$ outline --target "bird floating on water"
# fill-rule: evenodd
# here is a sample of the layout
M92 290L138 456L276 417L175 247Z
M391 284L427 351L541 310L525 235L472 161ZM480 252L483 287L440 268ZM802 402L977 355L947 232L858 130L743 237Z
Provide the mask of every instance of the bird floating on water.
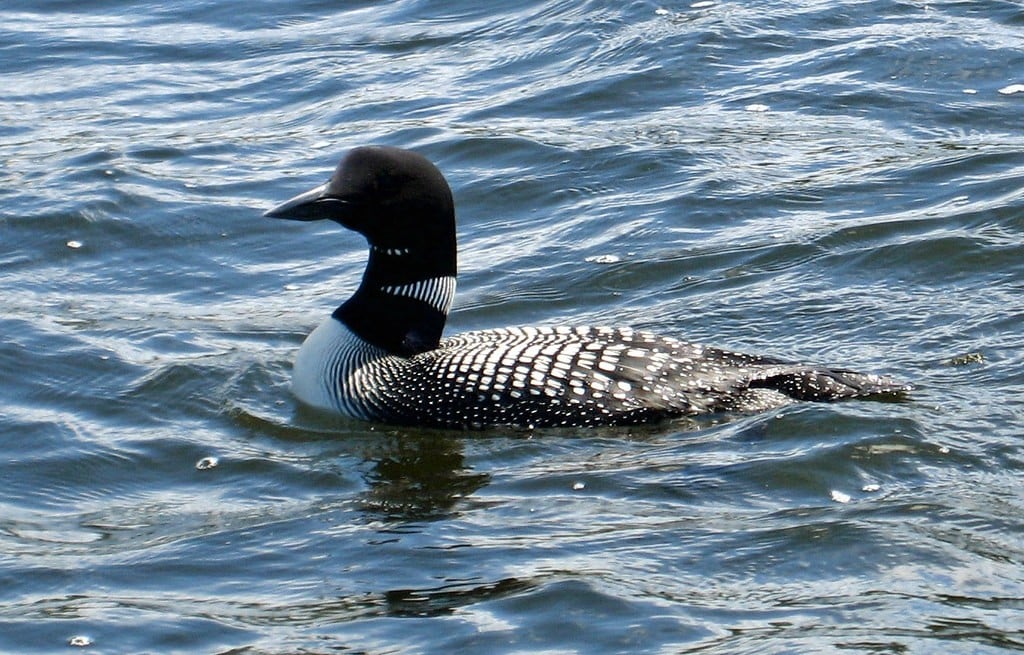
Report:
M370 245L367 266L357 291L308 336L295 357L292 392L305 404L342 415L385 423L463 429L503 425L532 427L624 425L719 412L761 412L800 401L827 401L870 396L898 396L912 388L887 377L726 351L626 327L510 327L469 332L441 338L456 287L457 257L455 213L452 192L440 171L422 155L395 147L367 146L349 151L326 183L297 196L266 213L268 217L307 221L328 219L363 235Z

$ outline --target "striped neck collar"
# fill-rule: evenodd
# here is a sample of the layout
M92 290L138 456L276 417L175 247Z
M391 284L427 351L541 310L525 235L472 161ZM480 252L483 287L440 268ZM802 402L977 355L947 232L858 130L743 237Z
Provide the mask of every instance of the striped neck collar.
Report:
M383 247L371 245L367 267L360 286L354 295L332 314L363 340L397 355L410 356L437 348L455 294L457 266L454 237L449 244L430 244L425 247Z

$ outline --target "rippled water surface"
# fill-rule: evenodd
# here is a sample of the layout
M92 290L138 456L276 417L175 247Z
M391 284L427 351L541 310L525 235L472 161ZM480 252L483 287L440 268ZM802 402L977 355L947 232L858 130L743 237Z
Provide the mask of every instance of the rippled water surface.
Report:
M0 651L120 653L778 653L986 653L1024 648L1024 12L1017 2L755 2L743 0L684 3L254 2L189 0L181 3L13 1L0 8L0 147L0 332ZM328 420L299 408L288 392L292 356L306 334L353 290L363 267L365 243L333 225L270 222L261 212L326 177L345 150L368 142L416 148L437 163L453 185L459 214L460 285L448 332L513 324L627 324L724 347L887 373L918 385L908 402L799 405L772 413L625 429L460 434Z

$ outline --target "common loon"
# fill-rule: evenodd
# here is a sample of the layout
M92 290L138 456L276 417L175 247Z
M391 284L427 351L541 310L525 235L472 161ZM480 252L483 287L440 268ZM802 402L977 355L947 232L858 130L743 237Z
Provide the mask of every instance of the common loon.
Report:
M367 237L370 250L366 269L357 292L309 335L296 355L292 391L305 404L351 417L387 423L462 429L502 425L533 427L621 425L716 412L760 412L799 401L824 401L876 395L898 395L911 388L886 377L794 363L767 357L734 353L628 328L594 327L519 327L474 331L442 339L442 332L455 293L457 261L453 194L440 171L422 155L393 147L367 146L353 149L341 161L329 181L270 210L265 216L303 221L330 219Z

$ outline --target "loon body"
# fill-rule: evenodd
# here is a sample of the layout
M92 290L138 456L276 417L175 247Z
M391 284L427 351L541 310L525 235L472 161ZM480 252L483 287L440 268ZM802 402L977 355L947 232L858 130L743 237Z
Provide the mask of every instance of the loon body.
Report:
M620 425L717 412L758 412L801 401L826 401L877 395L898 395L911 388L885 377L793 363L767 357L734 353L627 328L591 327L525 327L474 331L443 339L441 335L454 294L457 262L454 205L448 184L435 166L417 153L390 147L371 146L354 149L342 160L329 181L267 212L269 217L308 221L328 218L364 235L371 246L366 270L358 290L306 339L297 355L293 373L293 393L305 404L351 417L388 423L454 428L478 428L502 424L532 427Z

